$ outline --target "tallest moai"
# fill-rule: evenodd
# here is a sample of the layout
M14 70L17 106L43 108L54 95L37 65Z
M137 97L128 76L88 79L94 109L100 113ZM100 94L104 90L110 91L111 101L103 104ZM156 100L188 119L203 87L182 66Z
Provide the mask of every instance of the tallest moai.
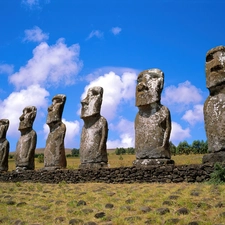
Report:
M212 162L210 163L219 162L225 162L225 46L218 46L208 51L206 55L206 84L210 94L206 100L204 106L204 114L205 128L208 141L208 154L203 157L203 163Z

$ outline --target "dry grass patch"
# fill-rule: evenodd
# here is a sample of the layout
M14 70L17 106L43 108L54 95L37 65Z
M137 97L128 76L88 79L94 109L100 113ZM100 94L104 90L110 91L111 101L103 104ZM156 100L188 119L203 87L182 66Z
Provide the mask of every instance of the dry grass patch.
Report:
M121 167L130 167L135 159L135 155L117 155L114 153L110 153L108 157L109 162L109 166L110 168ZM192 154L190 155L182 155L172 156L172 158L175 162L176 165L182 165L197 164L201 164L203 155L196 155ZM67 159L67 168L70 169L78 169L78 168L80 164L80 159L78 158L70 157L68 158ZM9 171L15 170L15 164L14 159L9 159ZM39 163L37 159L35 159L35 169L38 169L43 168L44 164L43 163Z
M1 183L0 192L0 218L1 224L14 224L19 221L29 224L83 224L91 221L100 224L126 225L131 224L177 224L188 224L189 222L198 221L198 224L219 224L225 221L223 214L225 215L225 186L221 185L216 186L207 184L190 184L186 183L176 184L159 184L155 183L151 184L114 184L96 183L74 184L67 184L62 182L58 184L10 183Z

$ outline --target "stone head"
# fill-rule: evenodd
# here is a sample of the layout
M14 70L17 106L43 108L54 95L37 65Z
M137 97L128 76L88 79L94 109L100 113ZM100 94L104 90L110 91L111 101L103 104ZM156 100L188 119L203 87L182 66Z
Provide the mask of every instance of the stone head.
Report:
M161 70L157 69L148 69L150 70L145 70L141 72L138 76L137 80L136 93L136 106L139 107L148 105L154 103L160 103L161 97L161 93L163 88L164 82L164 74Z
M7 119L1 119L0 122L0 140L2 138L6 138L6 134L9 126L9 120Z
M19 119L20 121L19 126L19 130L23 130L28 128L32 128L34 120L35 120L37 110L35 106L28 106L23 109L23 112Z
M66 100L66 96L62 94L57 94L59 95L54 96L52 100L52 105L48 107L48 111L47 122L46 122L48 125L52 123L55 123L61 121L62 117L62 115L64 107Z
M225 81L225 46L220 46L213 48L207 52L206 57L206 83L207 87L210 91L210 92L217 86L224 83Z
M81 118L84 118L93 116L98 114L100 115L101 106L102 102L103 92L103 88L98 86L90 88L89 87L86 98L84 98L81 102L82 106L81 113Z

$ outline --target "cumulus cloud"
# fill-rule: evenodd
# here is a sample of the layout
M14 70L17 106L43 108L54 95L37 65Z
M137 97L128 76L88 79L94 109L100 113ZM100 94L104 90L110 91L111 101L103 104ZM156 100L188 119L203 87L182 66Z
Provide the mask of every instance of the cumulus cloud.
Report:
M22 3L30 7L32 7L39 4L39 0L22 0Z
M187 138L191 137L190 133L190 129L189 128L183 129L180 124L176 123L177 122L172 122L172 127L170 139L174 144L178 144L179 142L183 141Z
M84 91L80 99L84 99L86 96L87 92L89 88L95 86L99 86L103 87L104 90L102 107L101 114L109 120L113 119L115 116L119 105L122 101L126 101L131 99L134 98L135 93L136 81L136 74L134 73L129 72L125 72L120 76L111 71L111 72L108 73L101 76L90 82L90 84L86 86Z
M89 35L86 40L88 40L94 37L96 37L100 39L101 38L103 38L104 33L99 30L93 30Z
M96 79L103 74L105 74L109 72L109 71L113 71L116 74L120 76L124 75L122 74L124 73L128 73L126 72L138 74L141 71L132 68L124 67L120 67L104 66L106 67L102 67L97 69L90 73L86 76L83 78L88 82L90 82Z
M6 74L11 75L13 73L14 67L13 65L5 64L0 64L0 74Z
M188 122L189 124L194 125L198 122L202 122L204 121L203 112L203 106L202 104L198 104L193 107L193 110L190 110L192 109L186 111L182 118L184 120Z
M62 121L66 126L66 130L65 141L64 141L66 149L67 148L74 148L75 144L76 146L75 140L75 136L77 136L78 135L80 130L80 126L79 122L75 120L76 121L67 121L67 120L63 118ZM45 136L45 139L47 139L49 132L49 128L47 124L44 124L43 127L44 132Z
M47 106L47 96L49 96L49 92L37 85L32 85L27 88L20 91L11 93L6 99L1 102L0 103L0 118L10 119L10 124L8 132L8 134L13 136L17 136L18 134L19 117L21 116L23 109L27 106L36 106L37 108L37 113L39 113L39 109L48 107Z
M50 3L50 0L22 0L22 2L21 3L31 9L38 8L39 10L40 6L41 1L42 2L46 4Z
M165 87L165 92L162 98L162 100L165 104L170 105L175 104L179 104L186 105L199 103L202 99L201 90L197 88L188 81L186 81L183 83L178 84L178 87L174 86L173 85L166 88Z
M117 35L123 30L119 27L113 27L111 30L111 32L115 35Z
M82 62L79 60L79 56L80 48L78 44L73 45L68 47L64 42L64 39L59 39L55 45L50 46L45 42L40 43L33 51L33 57L29 60L27 64L19 69L19 72L14 73L10 78L10 82L14 84L18 88L27 87L34 84L47 85L47 86L56 85L54 86L63 85L70 85L75 82L74 77L80 70L82 66Z
M119 137L121 138L114 140L108 140L107 143L107 148L113 148L122 147L126 148L130 147L134 147L134 122L132 122L123 118L120 118L119 122L115 125L111 124L109 126L109 133L111 129L119 133L120 134Z
M25 35L24 39L22 40L27 41L36 42L40 42L48 40L49 36L48 34L44 33L43 32L38 26L36 26L32 29L28 29L24 31Z

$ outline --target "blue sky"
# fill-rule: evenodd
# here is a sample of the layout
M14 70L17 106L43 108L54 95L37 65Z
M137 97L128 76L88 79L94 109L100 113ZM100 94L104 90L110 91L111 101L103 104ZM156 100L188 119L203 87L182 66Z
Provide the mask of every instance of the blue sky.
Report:
M158 68L165 72L165 82L162 97L162 103L170 109L172 120L172 126L171 141L176 144L186 139L190 144L194 140L206 140L202 107L208 95L205 77L205 56L207 51L212 48L225 43L224 15L225 1L221 0L156 0L75 0L0 0L0 118L7 118L11 121L7 136L11 146L10 151L14 151L20 135L18 130L19 118L24 107L31 105L38 107L37 116L33 127L38 136L37 148L44 147L49 130L46 124L47 108L51 103L52 97L57 94L66 94L67 98L63 115L63 120L67 126L65 145L69 148L79 148L81 130L84 122L80 119L80 102L89 87L97 85L104 87L104 96L101 114L107 119L109 125L108 148L134 146L134 119L138 110L135 106L135 89L137 76L140 71L152 68Z

